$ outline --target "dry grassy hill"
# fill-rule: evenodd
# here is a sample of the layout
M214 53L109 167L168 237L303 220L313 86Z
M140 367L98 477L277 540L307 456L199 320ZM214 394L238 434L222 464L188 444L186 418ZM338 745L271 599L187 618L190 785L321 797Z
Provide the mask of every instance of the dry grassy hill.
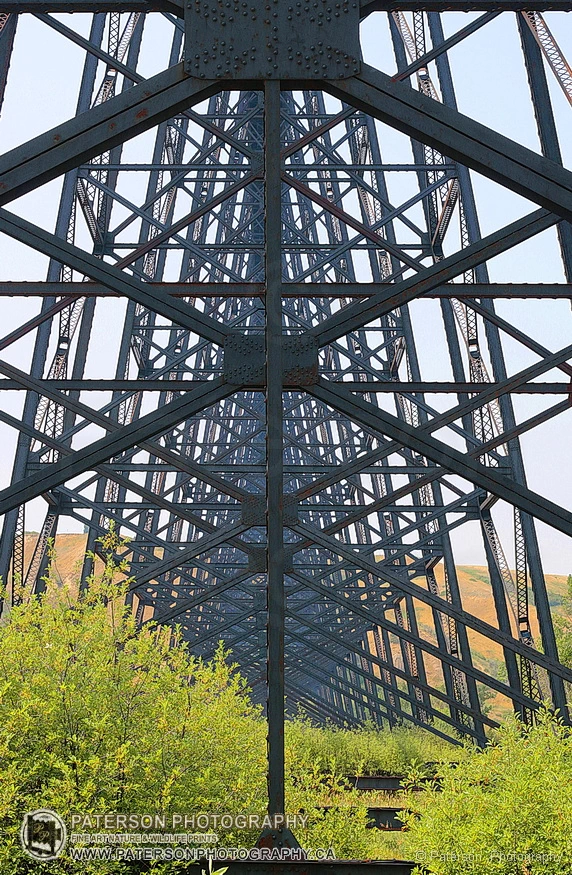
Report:
M493 597L487 568L478 566L458 566L457 571L464 609L492 625L496 625ZM54 568L54 576L65 584L72 586L76 585L80 574L87 536L83 534L61 534L56 538ZM503 677L504 667L501 648L476 634L469 632L475 666L493 675ZM550 603L556 614L560 610L567 590L567 579L565 575L546 575ZM417 614L421 635L436 643L431 612L427 606L418 605ZM426 665L430 681L442 687L442 675L437 661L427 656ZM488 703L491 707L490 716L498 718L507 712L508 704L500 695L490 699ZM27 533L26 538L26 551L29 557L36 538L34 533ZM534 610L532 606L533 634L538 637L538 629ZM436 568L438 583L442 585L442 566ZM533 607L534 602L531 592L529 601ZM395 652L396 661L401 657Z

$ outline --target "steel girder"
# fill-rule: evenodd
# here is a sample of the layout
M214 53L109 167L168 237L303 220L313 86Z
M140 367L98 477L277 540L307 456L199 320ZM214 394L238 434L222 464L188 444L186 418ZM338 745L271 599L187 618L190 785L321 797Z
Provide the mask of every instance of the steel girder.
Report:
M572 676L558 660L534 518L572 535L572 514L527 487L518 437L569 408L568 399L517 421L511 395L569 394L571 347L554 352L494 310L494 299L570 298L568 284L491 283L488 260L557 225L565 273L569 281L572 175L564 168L533 26L517 16L543 155L538 155L458 113L447 51L495 19L500 6L478 0L445 6L486 13L445 39L437 0L415 5L362 3L362 15L388 11L397 69L393 77L365 66L353 78L322 81L205 81L186 76L181 58L183 30L179 3L98 2L88 38L47 11L91 11L89 0L17 4L86 53L75 118L0 157L0 231L49 258L46 283L0 281L0 297L39 297L39 312L0 340L2 351L35 332L35 347L28 370L0 360L0 389L26 391L21 417L1 411L0 421L19 434L11 484L0 492L4 526L0 552L0 574L23 579L25 596L41 590L48 542L65 516L87 525L90 551L112 522L131 539L125 549L132 575L128 596L140 622L179 623L192 649L208 656L220 638L231 647L269 718L269 797L271 811L283 811L283 718L301 703L313 717L355 724L368 717L381 724L408 721L440 734L463 734L482 744L491 721L483 711L481 684L507 699L527 720L544 699L566 714L564 685ZM494 625L466 610L455 564L454 538L469 525L481 530L490 575ZM482 238L469 169L478 172L543 207ZM417 349L417 324L409 303L436 300L441 309L452 379L423 380ZM41 227L3 207L62 175L61 202L54 228ZM98 320L117 297L126 301L123 327L105 376L92 373ZM154 8L163 12L173 35L162 72L145 79L139 59L154 31ZM494 519L496 500L514 508L517 568L513 578ZM25 506L40 495L47 499L46 517L32 554L24 552ZM411 137L412 160L389 164L382 157L384 131L378 121ZM501 339L506 335L535 355L535 363L508 374ZM1 98L17 25L12 15L0 27ZM473 657L480 641L505 662L508 682ZM537 382L555 368L567 381ZM133 152L131 140L146 132L149 138ZM395 185L396 173L413 180L414 186ZM435 82L426 65L437 62ZM536 603L528 606L528 580ZM432 396L449 400L444 410Z
M183 17L183 4L177 0L2 0L1 9L6 12L15 13L83 12L92 13L140 13L161 12ZM430 12L444 12L451 11L470 12L507 10L516 11L529 9L529 5L523 0L506 0L501 4L492 0L422 0L418 2L411 0L365 0L360 4L362 19L375 12L411 11ZM566 12L570 11L569 4L564 0L539 0L535 4L535 9L542 11L554 10Z

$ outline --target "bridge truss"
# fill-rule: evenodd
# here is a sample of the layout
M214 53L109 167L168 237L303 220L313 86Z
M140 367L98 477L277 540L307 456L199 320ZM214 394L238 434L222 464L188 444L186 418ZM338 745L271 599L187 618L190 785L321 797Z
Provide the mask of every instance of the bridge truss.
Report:
M519 437L568 409L572 346L553 352L497 312L495 300L572 297L572 174L563 168L547 77L553 76L570 100L570 70L542 12L569 6L556 0L526 12L519 2L332 3L190 2L185 12L176 0L26 0L1 0L0 98L28 13L85 53L75 117L0 157L0 232L48 257L46 280L0 281L0 296L39 299L37 314L0 340L2 350L34 337L27 368L0 358L0 389L22 393L21 416L0 412L0 422L18 433L11 483L1 491L0 573L16 599L41 591L49 544L64 517L85 525L90 552L113 523L128 540L129 598L139 621L180 625L192 651L207 656L224 640L269 716L271 809L281 811L281 720L302 706L312 718L356 725L366 719L391 726L400 721L481 743L493 722L483 705L487 689L504 698L528 721L543 700L567 718L565 686L572 674L558 659L535 519L571 536L572 514L527 487ZM542 152L538 155L458 112L449 51L506 10L515 15ZM549 229L557 235L567 282L528 285L491 283L486 262ZM493 624L466 608L457 574L453 544L461 527L480 534L488 565ZM478 173L532 201L533 211L483 237L472 174ZM418 350L421 299L440 313L450 381L423 378ZM386 20L394 51L391 76L363 63L357 50L357 22L376 12ZM5 207L55 179L61 182L56 222L33 223ZM523 420L514 413L513 395L562 395L564 399ZM33 549L25 553L26 505L42 495L46 515ZM504 361L507 340L525 347L534 363L512 374ZM477 641L505 661L501 676L472 658ZM445 11L480 11L451 36L444 36ZM384 160L384 138L390 128L401 133L401 163ZM499 506L513 514L511 544L495 516ZM60 13L93 12L87 34L75 19ZM257 54L251 27L269 39ZM237 20L225 35L219 22L235 13ZM95 346L108 328L117 342ZM318 19L324 24L331 42L319 40ZM538 379L563 372L558 383Z

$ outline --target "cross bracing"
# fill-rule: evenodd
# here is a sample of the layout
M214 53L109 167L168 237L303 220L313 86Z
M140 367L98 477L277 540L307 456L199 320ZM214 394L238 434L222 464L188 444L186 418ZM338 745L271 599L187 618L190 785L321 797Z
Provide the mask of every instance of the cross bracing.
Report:
M181 54L194 38L178 3L98 2L88 36L59 12L93 11L89 0L18 5L84 54L75 118L0 157L0 231L48 258L46 281L0 279L0 296L38 300L37 313L0 340L2 356L27 335L35 338L29 363L0 358L0 388L23 401L21 416L0 411L0 422L18 435L11 482L0 492L4 525L0 550L0 572L18 599L42 590L50 540L68 518L87 527L89 552L113 523L128 540L123 552L130 564L129 600L140 621L179 625L193 652L208 656L223 639L249 680L255 700L267 703L274 779L280 772L280 719L290 713L301 704L313 718L355 725L368 718L381 725L408 722L454 738L461 734L481 744L490 725L481 691L498 693L529 721L543 700L567 716L565 686L572 674L558 659L535 519L570 537L572 512L527 486L520 438L568 409L572 348L550 349L495 308L495 301L570 298L569 283L497 283L489 275L488 262L547 231L557 238L566 281L572 276L572 175L563 167L548 77L567 94L567 62L542 12L563 7L555 2L523 15L518 4L462 4L482 14L446 38L439 4L361 4L362 19L379 9L388 19L395 60L386 75L337 48L340 75L320 72L328 47L303 58L294 77L285 58L285 72L240 73L255 57L235 58L234 74L220 45L221 78L200 76L202 52ZM541 145L537 154L458 112L448 51L491 25L502 9L514 10ZM467 609L456 571L455 544L461 531L478 532L490 574L493 623ZM481 174L530 202L522 217L481 234L473 174ZM432 300L440 315L450 374L423 376L415 302ZM56 179L62 182L55 223L20 216L19 199ZM27 24L3 1L0 77L3 96L18 30ZM46 513L31 556L24 553L27 504L42 495ZM117 299L125 302L120 327L98 360L94 341ZM504 660L507 673L499 676L473 659L479 643ZM512 395L537 394L543 407L527 417L516 415ZM509 340L527 350L526 367L508 368L504 351ZM165 69L148 76L147 54L160 35ZM391 162L384 158L387 129L399 131L402 154ZM498 523L498 508L511 509L513 529ZM280 811L279 781L271 781L271 806Z

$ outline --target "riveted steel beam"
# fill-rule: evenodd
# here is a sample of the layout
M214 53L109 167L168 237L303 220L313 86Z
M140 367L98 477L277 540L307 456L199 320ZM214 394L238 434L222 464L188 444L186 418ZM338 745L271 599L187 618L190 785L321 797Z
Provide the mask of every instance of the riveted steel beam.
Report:
M459 475L572 537L572 513L512 480L495 473L493 469L483 465L441 441L425 435L422 430L413 427L345 390L339 385L334 388L322 379L318 385L307 387L308 392L336 409L341 409L366 426L377 430L430 459L447 470Z
M0 0L0 12L27 13L45 13L54 12L65 13L82 12L86 13L131 12L166 12L179 17L183 16L183 3L178 0ZM524 0L485 0L363 0L360 7L361 18L365 18L374 12L411 11L460 12L482 12L499 10L499 4L503 11L515 11L528 10L531 5ZM570 12L569 0L535 0L534 7L537 11L555 11Z
M325 345L364 325L429 292L463 273L504 252L556 224L558 220L555 216L540 209L513 223L430 266L417 275L392 285L374 294L366 301L348 305L309 331L320 345ZM452 291L457 288L456 284L451 286Z
M16 148L0 156L0 202L2 206L72 169L89 159L146 131L178 113L203 101L220 89L220 85L212 82L205 83L189 77L184 72L183 65L179 64L133 87Z
M572 285L565 283L477 283L469 284L459 283L439 285L423 293L423 298L464 298L519 299L559 299L572 300ZM96 282L66 282L0 281L0 297L50 297L64 294L71 299L87 297L114 298L120 294L112 289ZM378 293L391 291L395 288L394 284L380 283L282 283L282 298L342 297L347 298L369 298ZM151 290L157 289L172 297L186 297L200 295L222 297L243 297L250 298L265 295L265 283L240 283L236 282L214 283L189 283L147 282L146 287Z

